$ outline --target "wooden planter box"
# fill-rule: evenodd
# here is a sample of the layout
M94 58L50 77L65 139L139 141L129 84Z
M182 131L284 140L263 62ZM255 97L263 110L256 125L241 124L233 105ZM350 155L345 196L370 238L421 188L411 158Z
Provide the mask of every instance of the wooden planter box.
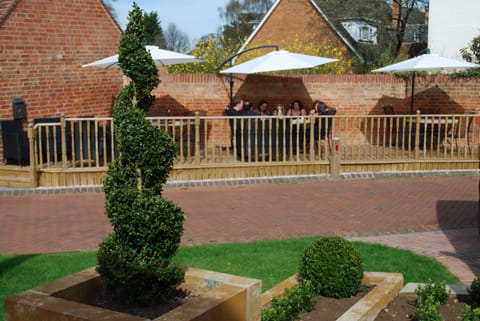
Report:
M93 267L85 270L8 298L5 302L5 321L31 321L46 320L53 321L106 320L139 321L148 319L80 303L93 293L102 290L102 283L99 275ZM169 320L184 321L230 320L235 321L259 321L261 308L261 281L232 275L191 268L186 268L185 281L178 287L190 291L195 297L184 304L158 317L154 321L165 321Z
M336 321L370 321L375 319L378 314L394 297L398 295L403 286L403 275L399 273L365 272L362 281L362 285L375 285L375 287L347 311ZM294 275L262 294L262 308L266 308L270 306L273 297L278 297L283 295L285 291L298 283L298 275Z

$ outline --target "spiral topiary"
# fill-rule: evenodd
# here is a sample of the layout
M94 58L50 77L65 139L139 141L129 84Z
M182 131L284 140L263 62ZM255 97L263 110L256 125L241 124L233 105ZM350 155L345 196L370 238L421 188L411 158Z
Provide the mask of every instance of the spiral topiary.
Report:
M130 85L125 86L115 101L113 116L116 141L120 155L109 167L104 184L106 214L113 226L113 233L103 240L97 252L98 263L97 270L101 276L106 293L115 301L137 305L147 305L157 303L167 298L184 279L184 270L172 264L171 260L178 249L183 231L184 213L176 204L162 197L162 190L172 168L177 149L175 143L167 133L153 126L146 118L146 112L153 98L149 92L159 84L158 73L150 54L144 48L143 23L143 15L136 3L129 16L130 21L120 43L119 62L125 75L131 79Z
M340 237L323 237L310 244L305 250L302 255L299 266L299 274L303 279L310 280L318 294L328 297L341 298L349 297L353 295L359 290L363 276L363 267L362 260L358 252L350 242Z

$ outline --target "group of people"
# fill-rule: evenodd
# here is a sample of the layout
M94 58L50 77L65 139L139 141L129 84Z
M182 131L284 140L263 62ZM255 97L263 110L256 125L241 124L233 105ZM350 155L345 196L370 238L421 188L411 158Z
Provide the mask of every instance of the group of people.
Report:
M247 116L253 116L257 115L264 116L277 115L277 110L272 110L269 108L269 104L267 100L260 100L256 106L252 108L252 104L248 101L244 101L241 99L235 99L231 107L227 106L226 111L227 115L232 116L240 115ZM292 101L286 113L287 116L306 116L307 114L306 109L300 100L297 99ZM313 105L312 110L314 114L323 115L331 115L328 107L323 101L316 100Z

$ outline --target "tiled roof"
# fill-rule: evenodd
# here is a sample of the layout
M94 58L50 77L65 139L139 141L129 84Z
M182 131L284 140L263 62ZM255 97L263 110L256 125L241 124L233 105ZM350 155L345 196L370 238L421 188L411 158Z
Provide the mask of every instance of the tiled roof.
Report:
M1 25L4 19L13 9L20 0L0 0L0 25Z

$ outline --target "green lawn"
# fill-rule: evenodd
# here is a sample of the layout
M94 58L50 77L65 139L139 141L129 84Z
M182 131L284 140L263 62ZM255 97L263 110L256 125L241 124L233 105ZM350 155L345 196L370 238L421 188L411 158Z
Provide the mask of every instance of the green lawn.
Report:
M295 273L302 251L316 238L300 238L275 241L262 241L246 243L236 243L216 245L203 245L180 248L174 261L179 264L249 277L262 280L263 292L277 283ZM68 253L28 255L0 255L0 314L3 320L3 301L8 297L25 290L92 266L96 264L96 257L94 252L74 252ZM450 284L460 284L459 279L448 272L445 267L432 258L418 255L406 250L396 249L381 245L358 242L354 242L364 261L365 271L398 272L403 273L405 282L444 281Z

